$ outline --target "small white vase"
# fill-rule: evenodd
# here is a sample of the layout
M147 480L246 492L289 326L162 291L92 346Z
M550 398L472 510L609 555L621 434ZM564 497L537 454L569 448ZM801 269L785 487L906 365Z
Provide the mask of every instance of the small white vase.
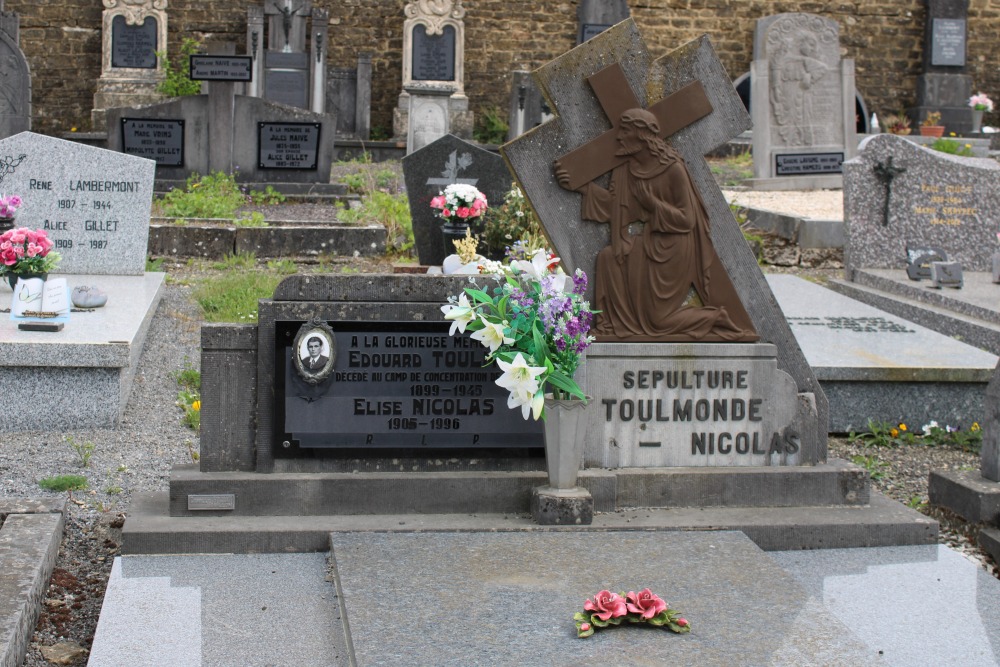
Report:
M576 488L579 470L583 461L586 409L586 402L578 399L561 399L545 398L545 409L544 436L546 456L546 463L550 488L563 490Z
M981 131L984 112L983 110L972 109L972 133L980 133Z

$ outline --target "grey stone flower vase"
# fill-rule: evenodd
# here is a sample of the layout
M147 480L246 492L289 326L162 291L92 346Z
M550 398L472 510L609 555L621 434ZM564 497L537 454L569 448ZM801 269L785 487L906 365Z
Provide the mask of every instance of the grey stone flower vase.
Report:
M971 133L980 133L982 130L982 123L984 112L983 110L972 109L972 126Z
M994 253L992 256L992 283L1000 283L1000 253Z
M593 497L587 489L577 486L579 470L583 459L587 411L586 402L579 400L559 400L546 398L544 434L549 485L535 488L532 495L530 508L533 519L541 525L587 525L592 523L594 502Z

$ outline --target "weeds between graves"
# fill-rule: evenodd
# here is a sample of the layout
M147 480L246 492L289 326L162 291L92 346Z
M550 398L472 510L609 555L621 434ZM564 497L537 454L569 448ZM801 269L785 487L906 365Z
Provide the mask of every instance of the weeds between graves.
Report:
M79 475L61 475L39 479L38 484L42 489L59 492L63 492L86 489L88 485L86 477Z
M236 226L250 227L267 226L263 214L256 212L239 214L239 209L247 204L266 205L283 203L287 199L270 185L263 191L252 190L248 192L235 181L235 175L217 171L205 176L193 174L188 178L184 189L174 189L162 196L156 203L157 210L163 217L172 218L180 224L184 224L188 218L211 218L232 220Z
M915 433L904 422L894 426L890 423L869 419L867 432L850 432L849 439L873 447L925 446L932 447L951 447L971 453L979 453L982 443L982 433L979 423L974 421L968 429L946 425L942 427L936 420L932 420L921 427L921 433Z
M474 139L481 144L498 145L506 142L509 126L505 114L500 108L494 105L490 105L480 110L477 116L476 127L474 131Z
M946 138L938 138L929 146L934 150L949 154L967 157L973 157L972 145L968 143L962 143L954 139Z
M257 323L257 300L271 297L279 282L287 275L296 271L293 261L286 259L269 262L263 267L258 267L254 253L241 253L228 256L211 267L223 273L198 280L194 293L194 298L201 308L205 322Z
M95 444L89 441L79 442L71 436L66 436L64 439L72 450L76 453L78 465L83 468L89 467L90 460L96 448Z
M189 62L190 56L199 52L202 45L199 41L191 38L185 38L182 42L179 55L173 60L168 58L166 51L156 51L155 54L160 61L165 77L157 88L158 92L171 97L175 97L197 95L201 93L201 81L191 81L189 74Z
M717 181L722 187L731 186L740 186L745 181L753 177L753 160L751 151L747 150L735 155L710 160L710 168Z
M352 192L361 196L359 205L338 210L338 220L352 224L378 224L384 226L387 234L386 253L390 255L407 255L412 251L414 240L409 205L397 171L383 163L373 163L371 155L366 152L353 160L336 163L333 172L342 174L338 178Z

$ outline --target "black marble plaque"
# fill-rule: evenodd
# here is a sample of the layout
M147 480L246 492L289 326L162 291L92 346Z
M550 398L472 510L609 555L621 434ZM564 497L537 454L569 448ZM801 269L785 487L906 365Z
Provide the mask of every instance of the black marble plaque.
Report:
M932 53L931 64L935 66L956 66L961 67L966 64L966 19L956 19L934 18L932 26Z
M142 25L128 25L124 16L119 15L112 18L111 61L111 67L129 68L155 69L157 65L157 58L155 53L158 47L157 40L157 23L155 17L147 17Z
M807 154L779 154L775 156L776 162L776 176L788 176L842 173L842 164L844 160L844 153L809 153Z
M455 71L456 32L454 26L446 26L441 35L427 35L426 26L418 24L413 28L412 41L412 79L424 81L455 81Z
M522 419L520 412L507 408L507 392L493 382L501 373L495 366L483 368L486 348L467 336L448 336L450 323L333 322L336 354L333 373L321 384L311 385L302 381L293 369L293 341L302 322L276 322L275 454L295 455L296 450L321 448L400 449L425 448L526 448L543 446L541 422Z
M317 123L277 122L260 122L258 126L258 166L262 169L286 169L317 170L321 125Z
M252 57L246 56L192 54L189 58L190 73L189 78L193 80L204 81L219 81L248 82L252 80Z
M121 125L123 153L155 160L158 166L183 167L184 155L184 120L151 119L145 118L121 118Z

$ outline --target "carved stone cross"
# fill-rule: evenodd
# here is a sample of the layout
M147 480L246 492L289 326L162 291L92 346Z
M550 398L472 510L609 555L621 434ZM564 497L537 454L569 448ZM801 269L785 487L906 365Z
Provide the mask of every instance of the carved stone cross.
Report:
M893 156L889 156L885 163L880 162L875 164L873 171L877 178L885 185L886 193L883 210L883 215L882 226L888 226L889 218L890 201L892 189L892 182L898 176L906 172L906 168L893 166Z

